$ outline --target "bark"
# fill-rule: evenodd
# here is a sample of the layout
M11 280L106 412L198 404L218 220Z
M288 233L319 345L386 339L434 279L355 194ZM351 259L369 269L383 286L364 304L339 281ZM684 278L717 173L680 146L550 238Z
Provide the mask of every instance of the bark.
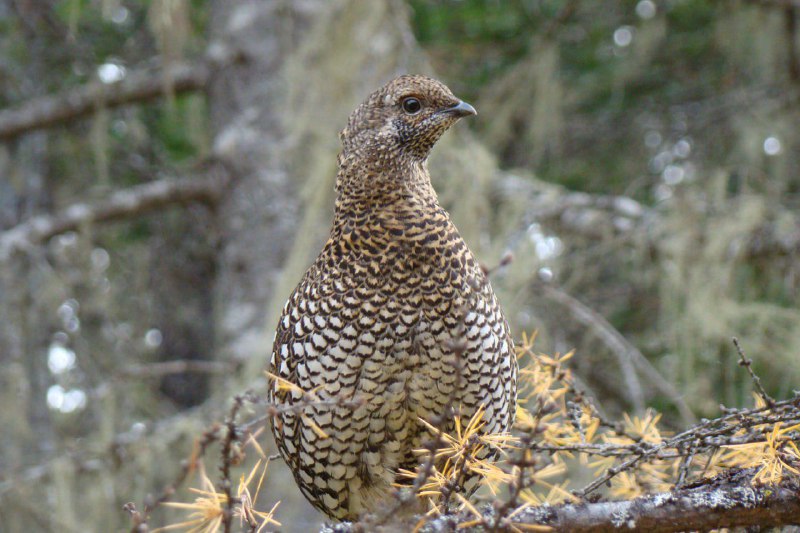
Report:
M644 496L629 501L577 504L529 509L517 516L515 521L525 524L548 525L559 531L590 532L599 533L621 531L657 533L753 526L773 527L800 524L800 489L796 486L774 488L756 487L732 483L721 486L701 486L696 488Z

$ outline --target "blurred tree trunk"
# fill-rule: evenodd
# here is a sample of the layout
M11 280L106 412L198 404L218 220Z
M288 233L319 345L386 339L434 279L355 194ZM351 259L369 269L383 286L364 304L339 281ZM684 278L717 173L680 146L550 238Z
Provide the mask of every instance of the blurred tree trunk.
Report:
M299 45L311 21L326 3L318 1L288 2L255 2L247 0L219 1L211 5L211 45L234 49L241 53L244 59L217 72L208 88L214 154L231 175L231 187L217 211L217 220L221 239L217 263L218 273L215 291L215 323L218 357L240 362L253 358L263 358L269 341L265 312L286 255L291 246L299 215L298 186L301 181L291 175L285 151L287 146L286 117L281 104L286 100L286 87L280 75L286 60ZM228 386L222 386L223 395L229 392Z
M302 178L292 175L287 150L289 145L284 102L287 98L287 87L281 73L286 61L299 46L315 16L324 8L324 1L282 2L255 2L248 0L218 0L211 5L210 45L236 49L244 59L216 73L209 86L209 101L214 155L230 175L230 188L216 212L217 230L220 240L216 262L217 275L214 290L214 323L216 358L240 363L241 374L217 382L213 409L225 406L232 392L241 392L260 376L268 363L272 334L267 319L270 300L276 290L284 261L290 250L301 214L299 194ZM294 486L287 470L272 468L270 486ZM318 515L301 497L288 506L289 510L308 517Z

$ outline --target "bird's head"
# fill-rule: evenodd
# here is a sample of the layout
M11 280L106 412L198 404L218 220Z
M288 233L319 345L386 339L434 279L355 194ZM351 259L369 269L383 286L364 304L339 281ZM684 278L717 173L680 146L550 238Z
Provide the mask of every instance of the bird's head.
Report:
M454 96L450 89L435 79L418 75L403 75L391 81L370 95L350 116L347 127L339 134L346 152L366 156L389 165L393 162L424 161L428 156L433 146L449 127L461 117L478 114L473 107Z

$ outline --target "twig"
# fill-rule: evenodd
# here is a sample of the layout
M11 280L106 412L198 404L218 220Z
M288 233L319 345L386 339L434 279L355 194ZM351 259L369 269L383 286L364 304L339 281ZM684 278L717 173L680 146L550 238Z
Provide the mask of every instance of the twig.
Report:
M755 373L752 368L752 360L747 359L737 337L733 337L732 341L740 357L739 365L746 368L750 376L756 390L759 395L768 407L772 408L775 404L775 400L764 389L760 379Z
M632 358L642 356L636 349L625 340L623 336L600 315L562 290L543 284L542 289L547 297L560 303L569 309L578 322L595 330L600 338L617 358L620 368L625 380L625 390L629 392L631 404L638 413L644 410L644 396L641 384L633 366Z
M261 397L248 391L240 395L235 396L230 410L223 424L213 423L196 442L191 457L187 460L182 462L180 471L173 482L166 486L156 498L148 498L143 510L139 512L133 503L126 504L124 510L130 514L132 522L131 533L139 533L146 531L147 521L151 512L157 507L168 501L179 487L183 485L189 474L197 468L198 462L205 454L210 444L221 441L219 470L220 468L221 478L218 484L226 499L225 508L221 518L224 532L230 533L236 506L242 503L240 497L234 497L231 479L231 470L242 457L238 444L246 444L246 440L252 435L251 427L265 423L263 418L240 425L236 425L236 419L243 406L247 403L264 403ZM347 405L361 405L350 400L341 398L330 401L319 401L304 403L302 406L326 404ZM268 413L266 418L272 417L285 410L294 409L297 405L285 406L277 406L267 402ZM270 455L266 460L271 460L281 457L278 455ZM249 527L253 528L253 524L248 517Z
M238 501L238 497L235 502L232 492L231 471L231 465L236 459L233 455L233 445L238 439L238 433L235 421L239 411L244 403L247 392L243 395L238 395L234 397L233 405L225 422L226 433L221 445L221 462L220 469L222 476L220 483L222 490L226 497L226 506L222 518L223 529L225 533L231 533L232 520L234 513L234 508Z
M676 449L693 441L698 440L703 443L703 449L710 451L724 445L745 443L751 441L746 439L742 441L733 436L735 432L766 424L775 424L779 422L800 423L800 396L792 399L775 402L772 407L766 407L738 410L713 420L707 420L672 437L657 443L649 443L639 442L629 448L632 458L611 468L603 475L597 478L581 490L574 492L579 496L587 496L622 472L630 470L640 462L651 457L662 458L665 450ZM764 442L766 438L756 438L751 442ZM546 446L536 445L537 449L546 449ZM557 451L555 447L549 447L549 451ZM699 446L690 453L697 453ZM623 452L619 455L629 455Z
M527 471L536 467L537 463L535 456L531 453L531 445L533 441L532 435L539 432L541 421L544 411L543 398L539 398L537 411L534 417L535 422L534 427L531 431L521 436L520 441L520 448L516 457L508 461L516 471L516 474L509 483L509 495L504 503L495 506L493 519L487 529L492 532L505 530L507 516L519 507L519 498L523 490L535 481L535 476L526 476Z
M695 457L696 451L695 453L697 442L693 442L689 447L680 465L678 477L675 484L676 488L681 488L685 485L690 469Z
M635 370L634 365L638 366L644 370L648 377L659 390L671 399L686 422L691 422L696 418L678 392L649 364L643 354L631 344L602 316L584 304L560 289L544 284L535 285L543 292L545 296L563 305L570 311L577 322L591 328L600 339L617 358L622 372L625 377L626 390L630 391L630 400L636 410L644 411L644 394L641 383Z

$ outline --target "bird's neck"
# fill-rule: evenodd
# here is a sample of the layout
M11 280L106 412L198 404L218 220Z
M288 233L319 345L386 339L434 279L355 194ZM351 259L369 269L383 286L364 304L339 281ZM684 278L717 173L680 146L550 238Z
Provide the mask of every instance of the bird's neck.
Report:
M412 203L418 206L427 206L431 208L439 208L438 199L431 183L426 162L422 160L396 158L362 157L358 154L343 152L339 157L339 168L336 181L336 212L337 218L352 212L358 213L366 209L373 209L382 205Z
M440 261L444 247L463 242L445 210L440 205L431 183L427 168L423 161L391 168L350 160L340 156L340 166L337 178L337 195L335 212L330 237L319 259L324 263L332 257L360 257L361 259L380 256L380 262L388 268L396 261L407 265L409 260L420 262Z

